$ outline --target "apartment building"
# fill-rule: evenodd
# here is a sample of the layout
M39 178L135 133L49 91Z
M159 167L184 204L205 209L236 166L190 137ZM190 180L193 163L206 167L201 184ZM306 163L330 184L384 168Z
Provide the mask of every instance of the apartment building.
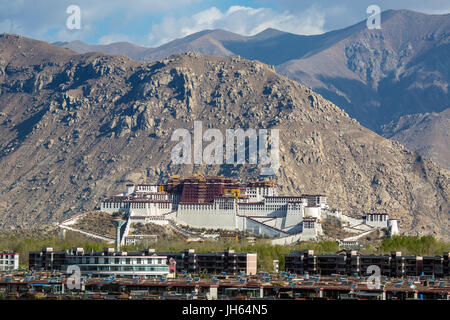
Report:
M158 255L148 251L136 252L116 252L111 248L107 248L103 251L89 251L85 252L83 248L76 248L66 254L66 260L62 269L63 272L67 271L67 267L73 265L77 265L80 269L82 275L91 275L95 277L104 277L113 275L119 277L137 277L150 278L163 277L169 275L169 269L167 256Z
M257 253L237 253L232 250L225 250L224 252L202 253L198 253L193 249L187 249L180 253L168 252L159 252L156 254L166 255L169 259L172 258L176 261L176 268L177 272L184 272L196 274L203 272L214 274L219 274L224 272L228 274L237 274L244 273L248 275L253 275L257 273Z
M33 270L42 271L61 270L63 265L65 264L65 258L68 251L54 251L52 247L47 247L39 251L29 251L29 268Z
M316 274L317 272L317 255L314 254L314 250L304 250L302 251L295 251L285 255L285 270L291 272L298 274L303 274L307 273Z
M75 248L71 250L55 251L51 248L43 248L42 251L33 251L29 253L29 268L33 270L42 271L54 270L65 271L69 265L79 265L82 274L89 274L97 276L106 276L113 275L126 277L135 276L142 276L148 278L162 276L169 274L169 261L173 261L173 268L178 273L183 272L197 274L204 272L216 274L220 274L224 272L228 274L237 274L244 273L248 275L254 275L257 271L257 253L237 253L232 250L227 250L223 252L199 253L192 249L187 249L182 252L157 252L153 249L149 249L139 252L116 252L111 247L99 252L92 251L86 252L81 248Z
M107 248L103 251L86 251L82 248L75 248L71 250L55 251L51 248L44 248L40 251L33 251L29 252L29 269L39 271L57 271L66 272L69 265L75 265L79 267L82 275L90 275L94 276L105 277L113 275L121 277L126 277L141 276L145 278L159 277L169 274L169 269L166 256L158 256L152 252L145 251L141 252L115 252L113 248Z
M19 253L12 252L8 252L4 251L5 252L0 252L0 271L11 270L17 270L19 267Z
M333 274L352 275L356 274L361 275L367 275L367 271L370 266L374 265L380 267L380 274L384 276L395 277L403 277L425 275L432 275L438 277L449 276L449 253L446 253L442 256L431 257L413 256L403 256L401 252L393 252L389 255L362 255L356 251L342 251L335 254L314 254L314 250L305 250L301 251L295 251L285 255L285 271L292 272L298 274L312 274L329 275Z

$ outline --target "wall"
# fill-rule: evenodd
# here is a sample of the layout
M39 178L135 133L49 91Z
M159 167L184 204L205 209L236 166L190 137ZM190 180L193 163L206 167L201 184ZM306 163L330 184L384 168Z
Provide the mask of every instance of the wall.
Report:
M389 232L390 236L397 235L399 234L399 232L397 220L388 220L388 222Z
M217 229L220 228L231 230L236 229L236 221L234 212L228 212L228 210L220 211L213 210L209 211L200 211L192 210L191 212L185 211L178 212L175 219L187 224L190 226L201 228Z
M321 216L321 208L319 207L307 207L304 209L304 213L305 217L314 217L319 219Z
M275 239L271 240L271 244L274 245L287 245L303 240L301 232L296 234L292 235Z
M247 253L247 267L246 274L249 275L255 275L257 272L257 254L255 253Z
M388 215L375 215L376 218L374 218L379 220L374 221L370 221L370 216L372 215L367 215L365 220L364 220L366 224L377 228L388 228L388 222L389 218ZM380 220L380 218L384 219L385 220Z
M251 218L242 216L238 216L242 221L241 220L242 225L242 229L240 230L245 230L254 233L258 235L266 235L270 237L277 237L284 236L288 235L286 233L263 224Z
M288 229L293 228L297 226L303 221L304 213L304 208L303 204L299 203L290 203L287 208L285 221L283 227L283 229Z
M127 203L119 202L114 203L106 202L101 202L101 207L100 211L112 214L121 210L124 210L125 212L129 212L128 205Z

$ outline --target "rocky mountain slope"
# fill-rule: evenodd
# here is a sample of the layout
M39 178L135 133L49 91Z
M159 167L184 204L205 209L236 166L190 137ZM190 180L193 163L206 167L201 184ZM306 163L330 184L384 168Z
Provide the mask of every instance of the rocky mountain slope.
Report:
M275 65L278 72L302 83L321 93L325 97L340 106L364 125L372 130L379 131L381 126L397 119L401 116L421 112L443 111L447 106L448 97L449 67L450 14L442 15L429 15L407 10L389 10L381 14L382 30L368 30L364 21L344 29L329 32L320 35L306 36L292 34L272 29L268 29L254 36L247 37L221 30L207 30L193 34L184 38L175 40L156 48L147 48L128 43L91 46L78 41L61 44L80 53L99 51L111 54L126 55L136 60L154 61L165 58L172 54L189 51L224 56L239 55L244 58L258 60L267 64Z
M205 54L217 55L226 57L236 55L233 51L225 47L229 44L245 42L254 37L247 37L223 30L205 30L182 38L174 40L168 43L155 48L143 47L127 42L113 43L106 45L91 45L78 40L70 42L58 42L53 44L68 48L78 53L101 52L116 55L124 55L139 61L154 61L163 59L173 54L180 53L184 53L190 51Z
M382 13L381 22L382 30L368 30L365 21L341 30L332 31L321 35L305 36L292 34L272 29L268 29L254 36L247 37L220 30L206 30L171 42L157 48L145 48L123 43L105 46L90 46L76 42L64 45L78 52L100 51L112 54L124 54L136 60L155 61L176 53L191 51L228 57L236 55L249 59L255 59L270 65L275 65L277 72L308 86L345 110L350 116L355 118L362 124L378 133L382 133L382 126L410 114L440 112L448 108L449 94L448 85L450 78L450 15L429 15L406 10L390 10ZM422 143L420 136L408 136L413 145ZM441 154L433 158L438 162L447 155ZM433 145L425 145L424 149L433 149ZM450 133L450 126L442 129ZM418 148L419 154L424 148Z
M438 113L432 113L418 114L403 116L397 121L390 123L382 127L382 133L384 137L400 142L408 148L417 152L441 164L445 168L450 170L450 108Z
M450 78L450 15L429 15L403 10L385 12L382 16L382 30L370 30L366 28L365 21L346 29L337 31L332 42L316 51L300 58L285 62L278 67L279 72L308 85L328 99L340 106L368 128L380 132L381 126L399 118L404 115L429 112L439 112L448 107L449 94L448 85Z
M68 42L56 42L52 44L67 48L79 53L101 52L109 54L119 55L123 55L128 56L136 60L142 60L143 56L148 50L153 50L150 48L143 47L132 43L126 42L119 42L113 43L106 45L91 45L78 40L74 41Z
M27 226L52 221L61 221L74 214L93 209L104 195L121 192L126 182L162 182L172 174L187 175L197 171L236 177L243 180L260 178L258 165L174 165L169 155L176 142L169 140L175 128L184 128L192 132L194 119L203 121L203 128L218 128L223 133L230 128L278 128L280 132L280 168L275 178L285 192L307 193L326 192L331 206L356 214L366 211L387 211L400 220L401 230L411 234L431 234L449 240L449 172L395 142L390 141L363 127L341 109L306 87L274 72L273 68L264 64L235 57L227 58L190 53L151 63L138 62L125 57L100 54L77 55L72 51L18 36L4 35L0 37L0 222L2 227L18 225Z

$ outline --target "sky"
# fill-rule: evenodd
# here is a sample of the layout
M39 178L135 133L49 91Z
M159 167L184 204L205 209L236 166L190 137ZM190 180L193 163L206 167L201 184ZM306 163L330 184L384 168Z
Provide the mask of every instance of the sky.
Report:
M198 0L0 0L0 32L20 34L24 36L49 42L81 40L91 44L106 44L122 41L126 41L149 47L154 47L205 29L221 29L244 35L254 35L269 27L288 32L307 35L318 34L352 25L365 19L369 16L366 9L371 5L378 5L382 11L390 9L407 9L432 14L441 14L450 13L450 0L444 0L305 0L281 0L277 1L257 0L224 1ZM67 12L67 8L74 5L80 9L79 30L73 18L73 11ZM66 27L68 18L71 23L76 29Z

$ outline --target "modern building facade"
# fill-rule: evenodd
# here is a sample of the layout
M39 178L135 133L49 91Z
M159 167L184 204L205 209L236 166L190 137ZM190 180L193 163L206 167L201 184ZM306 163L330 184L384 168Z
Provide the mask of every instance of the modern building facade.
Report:
M157 252L153 249L137 252L117 252L112 248L108 248L103 251L85 251L81 248L75 248L71 250L59 251L54 251L50 248L45 248L41 251L34 251L29 253L29 268L38 271L50 271L55 270L65 272L69 266L76 265L80 268L81 274L104 277L109 276L130 277L141 276L145 278L160 277L166 276L170 273L169 266L178 273L184 272L198 274L203 272L217 274L237 274L244 273L248 275L254 275L257 271L257 253L236 253L232 250L227 250L223 252L199 253L192 249L187 249L182 252Z
M29 268L33 270L42 271L61 270L63 265L65 264L65 259L68 252L64 250L60 251L54 251L52 247L47 247L39 251L29 251Z
M195 252L195 249L187 249L180 253L166 252L159 252L156 254L166 255L169 259L171 258L175 259L177 272L183 272L198 274L204 272L214 274L219 274L224 272L227 274L237 274L244 273L247 275L255 275L257 272L257 253L237 253L232 250L226 250L223 252L201 253Z
M84 252L83 248L75 248L66 255L66 259L62 271L67 271L67 267L75 265L79 267L82 275L91 275L95 277L105 277L110 276L125 277L129 278L133 277L154 278L167 276L169 273L169 267L167 263L167 256L157 255L149 251L137 252L116 252L111 247L99 252L91 251Z
M158 255L153 252L146 251L140 252L118 252L111 248L107 248L103 251L86 251L82 248L75 248L71 250L53 251L53 248L44 248L40 251L33 251L29 252L29 269L39 271L57 271L66 272L68 267L75 265L79 267L82 275L89 275L103 277L111 276L128 277L141 276L145 278L159 277L166 276L169 272L169 267L167 263L167 257Z
M0 271L11 270L17 270L19 267L19 253L13 252L0 252Z
M446 253L442 256L431 257L413 256L403 256L401 252L393 252L389 255L363 255L354 250L350 251L344 251L334 254L315 254L313 250L306 250L302 251L295 251L285 255L285 271L300 274L312 274L329 275L333 274L350 275L367 275L367 271L370 266L374 265L379 267L382 276L397 277L431 275L438 277L443 277L450 276L449 271L449 253Z

